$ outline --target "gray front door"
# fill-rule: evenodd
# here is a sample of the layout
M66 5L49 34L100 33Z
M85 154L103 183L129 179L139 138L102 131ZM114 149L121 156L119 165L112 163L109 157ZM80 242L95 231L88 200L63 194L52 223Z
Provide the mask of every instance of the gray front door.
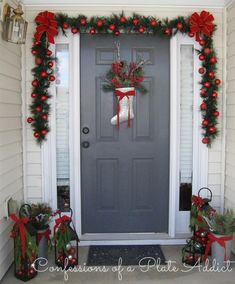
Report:
M82 233L125 233L148 232L168 232L169 191L169 128L170 106L169 84L170 80L169 39L144 35L122 35L117 38L107 35L81 35L81 126L89 128L89 133L81 131L81 144L82 194ZM120 41L122 60L135 61L140 57L149 61L145 67L145 85L149 91L145 96L137 92L134 102L134 109L135 117L131 122L131 128L127 128L127 123L122 123L119 130L115 126L111 125L110 120L115 113L116 99L113 94L102 91L102 79L116 57L115 41Z

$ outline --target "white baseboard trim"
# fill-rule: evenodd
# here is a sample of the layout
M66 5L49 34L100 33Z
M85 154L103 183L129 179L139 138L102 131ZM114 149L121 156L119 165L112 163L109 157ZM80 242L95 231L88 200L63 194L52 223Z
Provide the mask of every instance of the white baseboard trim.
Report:
M185 245L186 243L186 239L161 239L157 240L93 240L84 240L80 241L79 246L83 246L100 245Z

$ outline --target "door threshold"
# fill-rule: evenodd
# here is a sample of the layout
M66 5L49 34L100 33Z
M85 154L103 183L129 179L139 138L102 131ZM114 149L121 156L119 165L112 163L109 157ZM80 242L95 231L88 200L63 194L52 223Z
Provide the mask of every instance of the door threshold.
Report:
M80 241L80 246L101 245L181 245L186 243L186 239L191 236L188 234L182 234L174 237L174 238L170 237L167 233L146 233L118 234L85 234L81 236Z

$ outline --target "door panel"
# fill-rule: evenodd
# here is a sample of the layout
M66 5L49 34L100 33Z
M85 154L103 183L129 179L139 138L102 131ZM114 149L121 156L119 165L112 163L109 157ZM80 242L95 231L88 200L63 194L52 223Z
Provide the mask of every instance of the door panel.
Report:
M144 35L122 35L118 38L121 48L121 60L133 61L141 58L149 61L144 67L145 73L144 83L149 91L145 96L137 92L134 102L134 111L135 117L131 122L131 128L127 128L127 123L122 123L119 130L110 124L110 119L115 115L116 99L113 94L102 91L103 77L116 57L115 41L118 39L108 35L98 35L93 37L85 34L81 36L81 125L89 127L90 131L87 135L81 132L81 140L90 142L89 148L81 148L82 166L82 233L117 233L152 232L167 232L168 228L169 178L169 123L170 111L169 78L170 74L169 59L169 39Z

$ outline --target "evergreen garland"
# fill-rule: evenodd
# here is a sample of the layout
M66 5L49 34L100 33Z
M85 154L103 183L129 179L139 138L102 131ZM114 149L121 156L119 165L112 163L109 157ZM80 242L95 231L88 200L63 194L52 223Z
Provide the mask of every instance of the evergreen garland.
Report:
M159 20L152 16L142 16L134 13L131 17L126 17L124 13L118 14L113 14L108 17L92 17L88 19L85 15L79 15L76 17L70 17L65 14L59 13L54 16L59 29L66 36L70 30L73 34L80 33L90 33L91 35L100 34L110 34L118 37L120 33L131 34L135 33L140 34L147 34L165 36L169 38L179 33L186 34L191 37L196 36L191 31L189 21L190 17L177 17L171 20L167 19ZM32 82L33 87L33 91L31 95L33 99L30 107L31 115L27 120L32 126L36 140L40 143L45 140L46 135L49 131L48 117L50 112L50 105L48 102L50 95L48 91L51 82L55 80L53 73L53 67L55 59L50 51L45 32L40 39L35 35L34 41L32 49L32 53L35 57L35 62L36 66L32 71L34 79ZM202 32L199 43L201 47L197 52L202 65L198 72L202 75L200 96L202 97L202 103L200 107L202 114L202 123L203 137L202 142L210 146L212 141L218 136L218 129L217 127L219 114L217 106L218 89L220 84L220 80L216 78L216 66L217 60L215 50L213 44L214 24L213 29L209 36Z

